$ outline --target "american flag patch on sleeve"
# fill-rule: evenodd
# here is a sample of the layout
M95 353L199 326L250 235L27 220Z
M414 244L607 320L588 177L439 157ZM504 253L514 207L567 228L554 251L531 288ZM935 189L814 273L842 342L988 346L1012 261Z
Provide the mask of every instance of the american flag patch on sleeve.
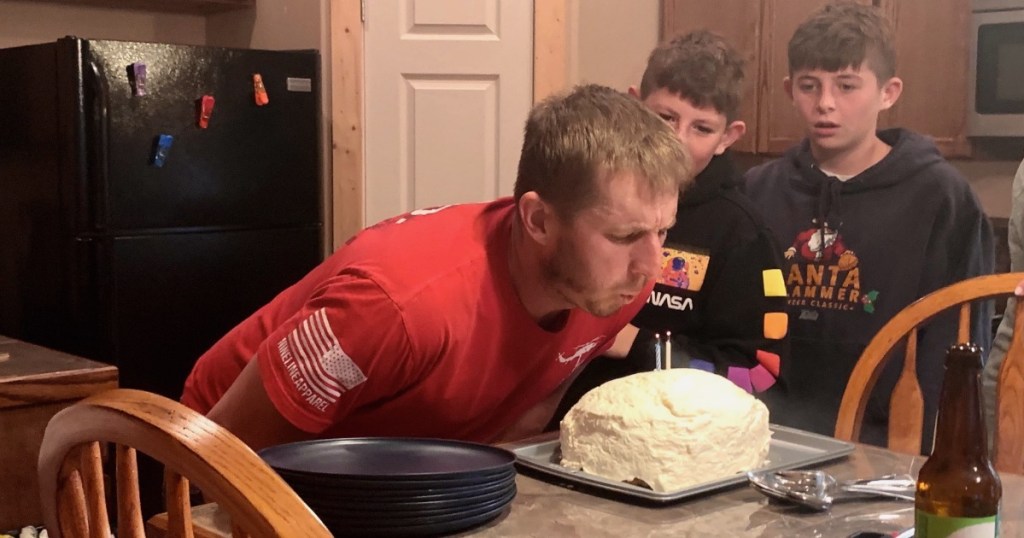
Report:
M329 324L325 310L321 308L309 316L285 337L278 342L278 349L281 360L291 380L303 398L315 408L322 410L328 405L336 402L340 394L358 385L366 380L366 376L341 347Z

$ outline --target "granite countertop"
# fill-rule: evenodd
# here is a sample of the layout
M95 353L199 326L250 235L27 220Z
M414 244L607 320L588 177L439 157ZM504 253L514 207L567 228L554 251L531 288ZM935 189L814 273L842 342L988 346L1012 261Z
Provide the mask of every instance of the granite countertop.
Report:
M858 531L893 533L913 527L913 503L883 500L878 501L837 503L829 512L811 513L769 500L748 486L742 486L671 505L659 507L637 506L560 487L521 474L517 481L519 492L510 510L495 521L459 536L633 536L656 537L683 536L718 536L767 538L799 536L846 537ZM858 445L849 458L816 467L826 470L840 479L872 477L890 473L915 474L926 458L901 454L869 445ZM1024 476L1003 474L1002 535L1009 536L1024 536Z
M716 536L774 538L797 536L844 537L859 531L893 533L913 527L913 503L886 500L838 503L828 512L809 513L790 506L772 502L747 486L740 486L670 505L655 507L635 505L558 486L520 473L516 479L518 494L510 507L494 521L455 536L505 537L516 536L541 537L608 537L641 536L645 537ZM897 453L877 447L858 445L849 457L819 467L842 479L872 477L892 473L915 473L926 458ZM1004 474L1001 531L1004 536L1024 536L1024 476ZM214 503L196 508L193 515L196 526L214 536L230 536L229 518Z

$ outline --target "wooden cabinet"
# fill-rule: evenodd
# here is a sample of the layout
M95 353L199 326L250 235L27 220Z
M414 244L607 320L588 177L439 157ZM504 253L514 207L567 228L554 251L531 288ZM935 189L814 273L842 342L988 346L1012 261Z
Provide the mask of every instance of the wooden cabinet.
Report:
M829 0L717 0L712 11L705 0L663 0L662 38L702 28L717 32L727 39L746 59L746 77L739 117L748 124L747 135L733 147L739 152L779 154L803 139L803 129L782 84L788 73L787 46L796 27L813 11ZM902 126L933 137L946 156L964 156L970 153L965 134L969 0L931 0L927 2L900 0L857 0L864 4L879 6L894 25L896 37L897 73L905 82L904 94L892 111L881 115L880 127Z
M42 524L36 464L45 428L52 416L72 403L97 392L117 388L117 369L113 366L92 361L0 336L0 444L0 475L3 479L0 489L0 532L20 526Z
M948 157L970 157L971 146L966 136L967 94L969 55L970 7L968 0L929 0L925 2L902 0L884 0L883 5L896 30L897 74L904 82L903 94L892 110L888 121L891 125L905 127L932 137L944 155Z

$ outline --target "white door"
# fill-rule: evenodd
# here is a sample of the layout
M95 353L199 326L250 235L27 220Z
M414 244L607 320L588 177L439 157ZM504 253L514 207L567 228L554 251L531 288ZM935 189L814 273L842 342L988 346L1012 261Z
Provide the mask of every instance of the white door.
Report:
M489 200L512 193L521 146L523 126L532 104L533 0L366 0L364 31L365 61L365 149L366 157L365 212L367 225L413 209L452 203Z

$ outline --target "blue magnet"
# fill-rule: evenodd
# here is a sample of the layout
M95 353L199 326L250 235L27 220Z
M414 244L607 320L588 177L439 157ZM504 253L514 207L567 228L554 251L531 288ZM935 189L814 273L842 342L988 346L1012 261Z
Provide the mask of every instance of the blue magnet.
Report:
M155 141L154 151L152 157L152 165L159 168L164 166L168 153L173 142L173 135L160 134Z
M141 96L146 95L146 64L137 62L130 65L129 69L130 79L133 89L133 94L136 96Z

